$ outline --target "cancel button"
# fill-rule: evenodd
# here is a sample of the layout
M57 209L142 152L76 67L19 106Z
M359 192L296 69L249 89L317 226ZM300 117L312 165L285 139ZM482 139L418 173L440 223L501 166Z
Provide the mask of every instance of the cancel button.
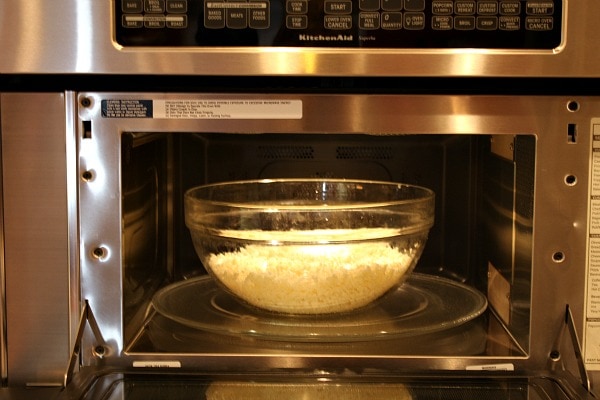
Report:
M527 17L526 22L526 29L532 31L551 31L553 28L553 17Z
M326 29L337 30L348 30L352 28L352 16L325 16L324 22L324 26Z

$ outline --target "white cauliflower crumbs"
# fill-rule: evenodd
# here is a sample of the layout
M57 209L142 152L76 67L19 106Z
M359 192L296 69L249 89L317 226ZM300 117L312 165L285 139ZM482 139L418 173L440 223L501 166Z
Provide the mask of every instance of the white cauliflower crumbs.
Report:
M247 302L260 308L286 313L307 314L333 313L347 311L364 306L378 298L400 282L411 266L414 258L414 249L393 249L387 241L378 242L360 243L290 245L250 244L235 252L212 254L208 257L208 265L214 275L224 286ZM257 236L266 234L258 232ZM304 235L297 232L293 235Z

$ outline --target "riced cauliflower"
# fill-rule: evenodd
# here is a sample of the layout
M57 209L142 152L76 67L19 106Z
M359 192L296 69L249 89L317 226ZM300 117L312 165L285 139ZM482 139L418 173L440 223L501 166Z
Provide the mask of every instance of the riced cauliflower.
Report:
M403 280L414 260L414 249L394 249L387 241L316 244L286 244L263 242L247 245L237 251L210 255L206 261L214 277L231 291L247 302L257 307L283 313L312 314L332 313L352 310L366 305L380 297ZM329 232L320 231L321 235L339 237L339 232ZM311 231L307 233L295 232L288 234L297 237L307 237ZM265 235L260 230L256 235Z

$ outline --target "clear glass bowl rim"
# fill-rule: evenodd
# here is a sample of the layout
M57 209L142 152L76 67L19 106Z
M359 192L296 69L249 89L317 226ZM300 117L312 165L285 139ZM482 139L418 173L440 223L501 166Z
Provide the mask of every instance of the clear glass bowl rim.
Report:
M347 209L367 209L398 205L425 203L431 201L435 198L435 194L432 190L422 186L406 183L386 181L351 179L307 178L280 178L276 179L239 180L215 183L198 186L189 189L185 192L184 197L189 200L196 203L204 203L219 206L235 208L251 209L296 210L315 210L324 209L331 210L338 209L342 210ZM401 188L404 187L418 191L418 196L409 199L391 200L376 202L350 202L342 204L328 204L326 201L321 204L317 203L305 205L276 203L270 204L257 204L250 201L246 202L238 202L218 201L195 196L194 194L201 191L205 191L222 187L239 185L240 187L261 184L270 184L273 183L300 183L351 184L377 185Z

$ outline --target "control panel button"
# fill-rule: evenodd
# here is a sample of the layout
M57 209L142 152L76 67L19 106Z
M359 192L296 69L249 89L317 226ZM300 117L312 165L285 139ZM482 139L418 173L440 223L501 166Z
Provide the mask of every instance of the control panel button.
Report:
M407 11L421 11L425 10L425 0L404 0L404 9Z
M172 29L183 29L187 28L188 24L187 16L185 15L173 14L166 16L166 27Z
M380 14L377 12L361 12L359 15L359 28L365 30L375 30L380 28Z
M324 18L324 25L325 29L334 30L348 30L352 28L352 16L340 16L326 15Z
M526 17L526 29L530 31L549 31L553 29L554 20L553 17Z
M164 13L166 9L165 8L165 0L144 0L144 11L148 13Z
M446 0L434 0L432 3L432 13L435 15L451 15L453 12L454 8L454 4L452 1Z
M453 17L449 16L433 16L432 19L432 28L435 30L452 30L454 25L453 23L454 21Z
M425 14L421 12L404 12L404 28L407 30L421 30L425 29Z
M330 14L350 14L352 11L352 2L349 0L326 0L324 3L324 9L325 13Z
M381 18L381 27L386 30L397 30L402 29L403 24L402 13L400 12L383 12Z
M475 17L471 16L458 16L454 18L454 28L457 30L471 30L475 29L476 24L475 23Z
M498 18L494 16L480 16L482 17L477 17L476 24L477 29L480 30L497 30L498 28Z
M166 18L163 16L150 16L146 15L144 18L144 26L145 28L158 29L165 28L166 26Z
M381 2L381 6L382 10L387 11L398 11L402 10L403 6L403 0L382 0Z
M143 10L143 0L124 0L122 3L122 11L125 13L141 13Z
M456 1L455 6L455 13L458 15L471 15L475 14L476 10L476 2L473 0L464 0L460 1Z
M500 30L511 31L516 31L521 29L521 18L518 16L500 16L499 19L499 28Z
M501 1L500 4L500 14L503 15L519 15L521 11L521 3L518 1Z
M248 25L248 19L247 10L244 8L232 7L234 8L226 8L226 27L233 29L245 29Z
M253 29L268 29L270 25L270 3L267 1L251 0L249 5L253 6L249 9L249 27Z
M289 29L297 30L298 29L307 29L308 27L308 17L305 15L288 15L286 18L286 27Z
M551 1L527 1L526 6L526 11L528 15L554 15L554 3Z
M287 0L286 3L286 12L289 14L306 14L308 11L308 0Z
M143 28L144 24L144 17L145 16L141 15L129 14L131 15L123 15L122 18L122 26L129 29L134 28Z
M480 15L494 15L498 14L498 2L496 1L479 1L477 4L477 13Z
M186 13L187 11L187 1L185 0L166 0L166 12L169 13Z
M379 0L359 0L359 9L363 11L375 11L379 10L380 6L380 4Z
M207 2L205 3L204 24L205 27L211 29L220 29L224 28L226 24L225 9L214 6L212 5L216 3Z

